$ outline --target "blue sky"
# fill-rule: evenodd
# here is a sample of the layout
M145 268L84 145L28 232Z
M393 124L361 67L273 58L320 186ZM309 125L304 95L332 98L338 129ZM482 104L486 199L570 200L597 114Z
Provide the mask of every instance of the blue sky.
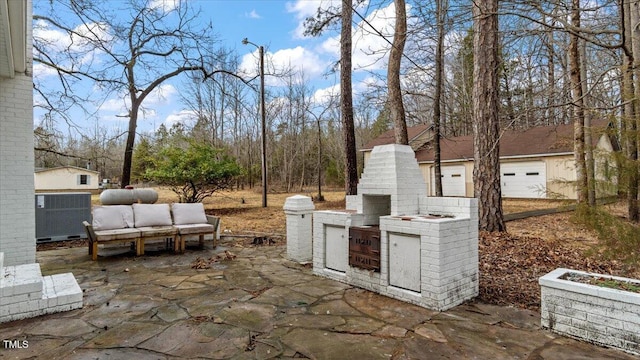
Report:
M241 40L246 37L253 43L265 46L268 65L279 68L291 65L303 71L308 86L313 89L317 99L323 99L327 93L337 94L337 75L327 77L326 73L339 57L339 32L329 31L319 38L304 37L302 24L305 18L314 14L317 8L341 3L341 0L183 0L202 10L199 21L205 24L211 22L222 47L236 50L242 59L240 68L248 77L257 73L257 51L254 46L242 45ZM388 43L378 35L373 35L368 26L354 15L353 36L354 93L362 90L367 84L378 81L371 77L370 71L386 71ZM184 121L189 116L180 100L179 90L181 78L164 85L144 102L147 108L139 124L139 131L151 131L163 123L169 126L176 121ZM388 0L371 8L366 1L359 10L375 28L392 38L394 6L392 0ZM109 124L115 128L126 129L126 120L121 116L125 111L126 105L121 98L113 97L96 109L100 124ZM36 65L33 75L41 81L46 81L55 75ZM150 0L162 6L172 6L177 0ZM63 35L52 32L48 37L62 41ZM276 80L267 78L267 85L277 87ZM77 123L82 127L95 127L95 121L90 124ZM40 114L36 113L36 126ZM370 55L377 52L384 55Z

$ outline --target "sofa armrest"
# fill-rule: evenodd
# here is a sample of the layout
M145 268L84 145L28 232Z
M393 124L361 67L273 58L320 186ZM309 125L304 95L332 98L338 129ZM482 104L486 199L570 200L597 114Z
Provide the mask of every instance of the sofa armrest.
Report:
M207 221L207 223L214 226L214 233L215 239L219 239L220 237L220 217L215 216L211 215L206 215Z
M92 226L89 222L85 221L83 221L83 225L89 241L88 251L89 255L93 255L93 246L94 242L97 242L95 233Z

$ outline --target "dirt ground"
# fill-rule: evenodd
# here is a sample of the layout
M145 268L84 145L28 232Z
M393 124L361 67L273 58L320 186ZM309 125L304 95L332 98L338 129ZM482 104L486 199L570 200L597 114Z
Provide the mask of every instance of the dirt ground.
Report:
M507 222L507 233L499 234L482 233L479 242L480 264L480 299L488 303L538 310L540 305L540 288L538 284L539 277L559 267L636 278L640 278L640 270L613 260L604 259L593 247L599 242L596 234L574 223L571 218L571 212L567 212ZM261 208L261 193L257 190L219 192L204 201L206 212L221 217L221 233L226 236L237 236L236 241L250 244L252 237L267 237L280 244L284 243L286 225L283 207L285 200L293 193L268 193L268 207ZM503 202L503 209L506 214L538 209L561 207L567 205L567 201L553 200L516 200L510 199ZM315 202L316 209L344 209L344 190L323 190L324 202ZM61 243L39 244L38 251L64 246L84 246L82 241ZM175 202L178 197L169 190L159 190L159 202ZM619 202L608 206L608 211L623 216L625 207ZM309 196L317 195L316 189L297 193ZM99 195L92 198L94 204L99 204Z

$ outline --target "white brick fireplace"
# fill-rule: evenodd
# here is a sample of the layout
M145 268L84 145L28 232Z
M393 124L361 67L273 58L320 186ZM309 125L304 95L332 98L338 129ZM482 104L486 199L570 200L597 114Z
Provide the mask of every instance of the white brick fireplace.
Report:
M358 196L348 197L346 210L315 211L313 220L313 268L315 274L333 279L435 310L446 310L476 296L478 292L478 227L477 200L468 198L447 198L427 197L425 184L412 149L408 146L394 144L375 147L361 177L358 187Z

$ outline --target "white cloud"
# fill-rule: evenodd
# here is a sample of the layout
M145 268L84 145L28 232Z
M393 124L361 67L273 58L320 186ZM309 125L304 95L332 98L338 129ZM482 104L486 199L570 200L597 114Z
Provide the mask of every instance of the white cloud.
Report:
M194 124L197 118L197 114L191 110L179 110L181 111L171 113L165 118L164 123L167 128L171 128L174 124L179 123L190 126Z
M70 35L66 32L52 28L48 23L43 20L38 20L34 25L33 36L39 40L46 46L46 50L51 50L59 52L67 50L73 53L77 53L93 49L89 42L99 42L108 43L113 38L109 33L110 28L104 23L96 23L80 24L73 29L76 34Z
M370 76L365 78L359 82L355 83L352 90L356 93L363 93L370 90L373 88L386 87L386 81L378 77Z
M386 7L372 11L366 18L366 22L360 20L352 32L353 39L352 54L352 65L355 70L370 71L383 69L387 66L388 54L393 38L395 19L395 6L393 2ZM325 40L321 46L321 50L336 57L339 57L340 41L340 35L336 35ZM384 37L380 36L381 33Z
M247 13L245 13L245 17L252 19L260 19L263 17L259 14L258 14L256 10L254 8L251 12Z
M103 50L96 48L92 43L99 42L107 44L111 42L112 38L108 25L101 23L80 24L73 29L76 34L70 35L66 32L52 28L48 23L42 20L39 20L34 23L33 35L38 47L44 54L35 53L34 56L42 58L50 58L60 66L64 67L69 65L71 56L74 58L75 67L92 64L94 65L100 62L100 55L103 54ZM36 63L34 66L34 75L41 78L57 74L50 67Z
M294 38L304 38L304 20L309 17L315 17L319 9L325 10L332 9L332 11L339 12L341 8L342 0L297 0L295 1L285 3L286 11L293 14L298 22L297 26L293 33ZM358 9L365 9L368 5L369 1L368 0L358 5Z
M292 13L296 19L298 23L297 27L293 30L292 34L294 38L304 38L304 30L305 32L304 21L306 18L315 16L319 8L326 9L333 7L338 9L342 1L338 0L298 0L294 2L287 2L285 6L288 13Z
M330 87L317 90L313 95L313 100L315 103L328 105L334 98L340 95L340 86L341 85L337 84Z
M157 116L158 112L157 108L171 105L175 103L175 98L179 91L172 84L162 84L155 88L145 99L142 105L142 108L139 114L143 119L148 120L155 118ZM121 115L127 115L131 103L128 94L121 93L116 96L106 100L99 108L99 112L114 113Z
M304 74L305 78L314 78L323 73L326 69L328 62L322 59L315 53L299 45L298 47L279 50L273 53L269 52L265 53L265 72L267 75L264 80L270 85L281 85L278 79L267 74L271 73L277 73L282 71L288 69ZM253 52L243 56L239 69L240 74L245 78L252 78L258 76L258 49Z
M153 90L145 100L146 106L153 105L166 105L172 102L174 98L178 93L178 90L171 84L161 84Z
M357 24L352 30L353 43L352 54L352 64L355 71L372 71L386 69L388 54L393 38L395 19L395 6L392 1L387 7L374 10L365 17L366 21L362 21L359 17L354 16L354 20ZM304 29L302 23L306 17L314 15L320 5L324 10L330 6L340 6L341 1L325 0L304 1L300 0L292 3L287 3L287 10L295 15L299 22L298 27L295 32L295 36L301 36ZM340 35L336 34L326 38L315 50L317 58L324 58L328 57L334 61L340 57ZM326 68L331 61L327 59L321 64ZM360 6L366 6L366 2ZM407 12L411 8L407 6Z
M99 107L99 111L104 112L111 112L121 114L127 114L127 107L125 100L122 98L109 98Z
M164 13L167 13L172 11L176 9L180 6L181 0L152 0L149 4L149 8L152 9L160 10Z
M53 76L57 75L57 73L55 69L49 66L41 64L42 63L34 63L33 68L33 75L35 79L40 79L45 78L49 76Z

